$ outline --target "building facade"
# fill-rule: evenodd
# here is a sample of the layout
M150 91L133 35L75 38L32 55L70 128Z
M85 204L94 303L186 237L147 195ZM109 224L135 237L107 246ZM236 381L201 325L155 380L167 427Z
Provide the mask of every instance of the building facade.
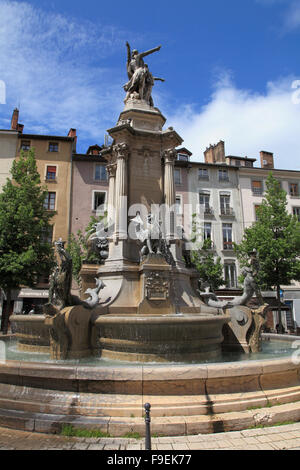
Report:
M71 231L75 236L79 230L85 233L85 230L89 223L92 216L104 215L106 209L108 198L108 177L106 167L107 161L101 156L100 152L101 148L96 145L89 148L86 154L73 154L72 159L72 189L71 212Z
M72 178L72 155L76 150L76 130L71 128L67 136L57 136L33 134L26 134L23 132L24 126L18 123L19 114L18 110L14 110L12 119L11 130L7 132L16 139L16 147L11 142L11 149L14 150L14 158L19 158L21 150L26 153L30 148L34 148L37 167L41 180L41 184L45 186L48 192L44 202L44 209L55 212L51 222L51 231L46 235L49 243L60 238L67 242L71 228L71 200ZM34 307L38 314L38 307L48 301L48 278L46 275L33 290L25 286L20 289L13 291L12 296L14 303L12 308L14 313L28 312Z

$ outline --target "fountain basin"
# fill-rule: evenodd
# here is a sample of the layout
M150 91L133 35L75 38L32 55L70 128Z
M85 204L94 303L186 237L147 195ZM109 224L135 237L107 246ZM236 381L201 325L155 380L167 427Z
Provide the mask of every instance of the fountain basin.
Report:
M16 331L15 335L18 341L18 346L19 350L26 351L31 351L50 352L50 340L49 327L45 323L45 315L10 315L10 321Z
M151 431L163 435L179 435L243 429L259 424L270 424L289 420L298 421L300 417L300 364L296 364L291 355L287 357L249 361L204 364L155 364L121 365L113 364L93 366L87 366L61 361L47 363L10 360L0 362L0 426L40 432L60 432L64 424L71 424L75 427L82 428L99 429L113 436L121 436L129 432L138 432L143 436L145 429L143 404L147 402L151 403Z
M185 362L206 360L220 357L221 352L221 345L224 339L222 332L223 326L230 321L230 317L222 315L186 314L156 315L109 315L98 316L95 325L98 332L101 357L118 360L137 362Z

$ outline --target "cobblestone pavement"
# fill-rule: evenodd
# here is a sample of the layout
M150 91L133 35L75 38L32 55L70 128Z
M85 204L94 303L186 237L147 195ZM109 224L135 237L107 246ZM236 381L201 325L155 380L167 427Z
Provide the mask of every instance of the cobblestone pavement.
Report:
M160 437L152 438L152 450L174 450L178 451L203 450L300 450L300 423L293 424L231 432L213 434L209 435L202 434L190 436L170 437ZM0 450L114 450L144 450L144 439L139 440L122 438L87 438L67 437L56 435L44 434L13 430L6 428L0 428Z

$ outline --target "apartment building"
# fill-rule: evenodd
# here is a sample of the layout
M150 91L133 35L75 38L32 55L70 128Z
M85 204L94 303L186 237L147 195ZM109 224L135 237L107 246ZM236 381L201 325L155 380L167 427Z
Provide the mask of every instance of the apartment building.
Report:
M51 232L46 235L50 243L60 238L67 242L71 227L70 217L71 213L71 195L72 173L72 155L76 150L76 130L71 128L67 136L63 136L32 134L28 134L24 133L24 126L18 123L19 114L17 110L14 110L12 122L17 141L14 153L15 158L19 158L21 150L25 152L32 148L35 150L35 157L42 184L48 189L48 193L44 203L45 210L55 211L55 214L51 220ZM46 276L45 279L41 279L39 285L34 289L24 287L13 292L13 300L14 302L13 311L17 313L28 310L34 305L39 305L47 301L48 297L48 280Z
M227 288L234 289L238 287L239 268L233 248L233 242L239 243L242 237L242 212L239 185L239 170L237 166L229 165L225 158L225 144L221 140L217 145L211 146L204 151L204 162L197 162L189 161L184 167L180 161L176 162L175 171L179 166L182 176L182 181L186 176L187 182L182 198L188 204L184 212L184 224L186 235L191 233L193 222L197 221L197 231L199 242L209 238L212 243L212 249L216 256L220 257L224 267L224 277ZM176 196L181 195L180 186L176 184Z
M0 130L0 192L2 191L2 187L5 185L7 178L11 177L10 171L14 160L16 155L17 148L18 142L18 135L23 126L18 123L19 112L18 109L15 109L12 117L11 124L11 128L7 130Z
M242 219L243 223L243 230L247 227L251 226L256 220L256 211L261 204L265 194L266 189L266 181L271 170L274 177L280 182L281 188L285 190L287 194L287 211L291 214L295 214L300 222L300 171L295 171L275 168L274 156L272 152L260 151L260 167L239 166L239 180L241 200L243 215ZM300 283L295 281L289 286L282 286L282 301L288 308L284 310L283 323L286 329L291 329L293 321L300 326ZM278 324L278 314L275 309L273 312L273 325ZM265 294L270 298L274 298L276 293L270 292Z
M106 169L107 162L101 154L102 146L94 145L88 148L86 154L73 154L72 159L72 189L71 212L71 232L76 235L79 229L84 233L86 228L89 223L92 216L96 216L104 214L108 199L108 177Z

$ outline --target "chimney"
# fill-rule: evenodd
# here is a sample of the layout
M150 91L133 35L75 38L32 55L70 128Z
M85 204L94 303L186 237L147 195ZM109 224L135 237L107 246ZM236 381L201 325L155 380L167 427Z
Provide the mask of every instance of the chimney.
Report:
M260 152L261 168L269 169L273 169L274 167L274 160L273 153L264 151L262 151Z
M77 134L76 129L72 128L71 128L68 133L68 137L70 137L74 139L73 145L73 149L72 149L75 154L76 152L77 138Z
M220 140L218 144L209 146L204 153L205 162L208 163L225 163L225 145L224 141Z
M24 125L23 124L19 124L18 122L17 130L21 135L23 133Z
M11 124L11 130L19 131L18 130L18 124L19 116L19 112L18 108L15 108L12 115Z

